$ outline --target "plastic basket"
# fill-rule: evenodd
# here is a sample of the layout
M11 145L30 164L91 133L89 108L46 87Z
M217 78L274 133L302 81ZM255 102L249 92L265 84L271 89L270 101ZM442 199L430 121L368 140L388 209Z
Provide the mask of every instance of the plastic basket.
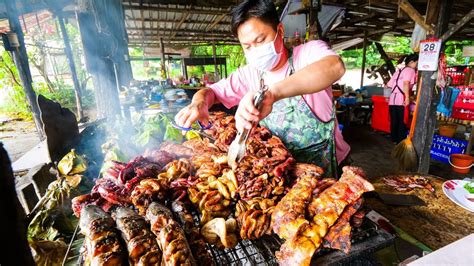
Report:
M460 140L439 135L435 134L433 137L433 141L432 143L430 152L431 158L447 164L449 164L449 159L451 154L464 154L468 144L468 142L464 140Z
M467 66L454 66L452 67L448 67L446 70L446 75L451 77L452 79L451 85L464 85L466 80L466 74L468 73L469 69Z
M453 105L453 108L452 117L457 119L468 120L474 120L474 86L458 86L458 89L460 89L460 92Z

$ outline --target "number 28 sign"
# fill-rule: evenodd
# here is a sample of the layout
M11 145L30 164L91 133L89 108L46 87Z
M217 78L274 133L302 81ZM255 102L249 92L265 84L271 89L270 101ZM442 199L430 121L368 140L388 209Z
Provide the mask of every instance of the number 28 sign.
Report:
M418 69L422 71L436 71L438 68L438 62L441 46L441 40L436 40L430 39L432 40L424 40L420 42L420 52L419 56Z

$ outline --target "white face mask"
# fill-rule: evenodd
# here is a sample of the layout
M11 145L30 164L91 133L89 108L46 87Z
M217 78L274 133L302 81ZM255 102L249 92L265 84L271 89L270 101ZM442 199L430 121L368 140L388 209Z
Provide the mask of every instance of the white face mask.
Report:
M280 57L281 53L277 53L275 46L275 41L278 35L278 31L275 38L272 42L266 43L256 47L251 48L249 52L245 52L246 59L248 64L254 67L259 70L264 71L268 71L272 69L277 63Z

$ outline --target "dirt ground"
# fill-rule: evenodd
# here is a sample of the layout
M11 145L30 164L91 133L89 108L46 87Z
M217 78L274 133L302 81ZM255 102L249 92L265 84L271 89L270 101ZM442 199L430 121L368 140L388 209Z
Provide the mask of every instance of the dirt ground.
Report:
M24 154L35 146L40 142L36 132L35 126L33 121L26 121L14 119L9 118L4 116L0 116L0 142L2 142L9 155L11 161L14 162Z

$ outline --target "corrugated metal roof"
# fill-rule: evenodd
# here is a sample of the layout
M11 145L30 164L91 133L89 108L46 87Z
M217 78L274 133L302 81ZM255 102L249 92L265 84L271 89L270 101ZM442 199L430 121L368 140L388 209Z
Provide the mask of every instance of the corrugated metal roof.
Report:
M191 4L162 4L162 2L193 2L191 1L154 1L150 2L130 1L124 0L123 5L125 13L125 21L129 39L130 46L159 46L161 38L165 46L194 45L199 44L216 42L230 44L238 44L237 40L230 32L230 18L229 14L230 8L234 1L218 1L221 3L215 6Z

